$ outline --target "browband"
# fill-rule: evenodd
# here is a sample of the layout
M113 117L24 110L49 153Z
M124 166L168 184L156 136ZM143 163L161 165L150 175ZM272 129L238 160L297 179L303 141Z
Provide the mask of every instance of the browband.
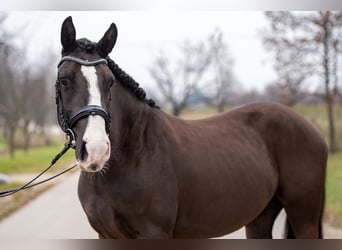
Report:
M107 64L107 60L103 58L93 61L85 60L71 56L65 56L61 58L60 62L59 62L57 67L60 67L61 64L66 61L72 61L85 66L94 66L103 63Z

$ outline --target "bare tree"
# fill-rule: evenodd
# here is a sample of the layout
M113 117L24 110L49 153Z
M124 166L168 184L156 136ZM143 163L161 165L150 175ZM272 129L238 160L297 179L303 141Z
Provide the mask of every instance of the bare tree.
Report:
M214 91L214 103L217 108L218 112L223 112L233 88L236 83L236 78L235 78L232 70L233 66L233 60L232 56L228 52L228 46L223 38L223 33L218 27L210 37L209 40L211 50L212 60L212 64L214 76L214 82L213 80L215 86Z
M54 113L54 99L51 92L51 76L55 77L55 56L51 55L46 56L47 60L40 60L40 64L35 67L25 67L25 49L19 49L13 46L11 42L16 34L9 34L1 25L6 16L4 13L0 12L0 97L0 125L2 125L2 131L0 130L4 135L10 155L14 158L14 152L16 147L15 136L16 132L19 128L23 131L24 145L25 149L28 149L30 145L31 132L29 128L31 124L41 128L42 132L50 113ZM36 69L35 73L32 69Z
M179 53L180 57L174 61L167 57L165 52L163 51L157 56L149 70L152 77L155 81L165 101L171 105L173 114L178 116L181 112L188 104L189 99L195 92L206 90L213 93L213 97L214 103L220 113L223 111L228 99L227 98L231 93L232 88L236 81L232 71L233 61L232 57L228 52L228 46L223 38L223 32L217 28L213 33L209 35L207 40L197 43L193 43L186 41L180 46ZM210 84L203 85L210 80Z
M266 16L271 24L270 29L263 33L263 38L266 48L275 52L274 67L278 75L278 79L274 84L278 89L278 101L286 105L291 106L295 105L301 98L301 91L304 81L311 77L315 67L315 63L307 56L315 50L315 46L310 45L308 41L311 39L305 32L301 31L305 18L300 16L298 17L290 12L265 12Z
M335 53L339 51L334 49L334 45L339 43L341 38L339 35L342 27L341 20L341 12L333 12L328 11L324 12L295 13L287 12L266 12L266 16L272 25L269 32L264 34L264 40L269 49L272 49L275 53L275 67L279 77L279 86L288 86L288 95L298 95L301 86L304 81L313 75L319 76L324 81L324 98L327 105L327 113L329 124L329 146L330 152L336 152L337 149L333 111L333 88L331 79L337 71L332 68L338 68ZM289 103L297 101L296 98Z
M20 109L22 125L22 129L24 140L24 148L26 151L29 149L31 136L30 135L29 126L31 123L31 116L30 112L33 107L31 107L30 98L30 94L33 90L34 91L31 80L29 77L29 72L26 70L23 74L23 79L20 92L21 96L20 103L16 103Z
M21 97L20 92L20 88L18 88L18 84L17 73L11 65L15 62L14 49L9 46L3 44L0 48L0 61L2 62L0 65L0 97L1 95L0 104L0 115L4 121L4 137L7 143L9 148L9 152L12 157L14 156L15 144L15 133L17 129L20 118L20 111L17 107L18 102L19 102Z
M32 119L34 123L44 135L45 126L50 122L51 124L51 119L55 120L55 101L54 97L55 91L53 87L52 87L55 80L56 74L56 55L52 54L49 54L39 67L39 72L35 73L33 77L34 92L31 97L31 104L34 110L35 110L32 114Z
M30 67L23 71L22 82L20 89L21 98L17 105L20 111L20 123L24 138L24 148L26 151L30 148L31 135L34 131L33 128L40 131L41 135L45 135L44 131L50 115L55 112L55 105L53 96L54 92L54 88L51 88L55 74L56 56L50 53L45 60L41 60L34 69L39 69L34 72Z
M20 89L21 99L17 105L20 110L21 119L20 117L20 125L23 135L24 143L24 147L25 151L29 151L31 141L32 129L29 129L40 124L44 126L45 122L44 116L47 114L41 110L46 106L45 95L46 97L46 83L44 79L41 79L41 76L30 75L30 71L25 71L23 78L23 82Z
M186 40L179 49L180 58L174 63L167 57L163 51L157 56L149 70L150 74L155 81L165 101L171 105L173 115L178 116L186 106L189 98L200 86L205 74L209 67L212 59L206 42L192 43Z
M332 35L333 39L332 44L332 67L333 87L333 94L335 98L335 100L341 103L342 99L342 93L340 89L339 82L340 81L339 76L340 58L342 54L342 29L334 29L334 34ZM334 22L336 23L336 26L342 26L342 12L337 12L339 13L335 13L334 19L335 18Z
M5 39L6 41L7 34L4 29L3 26L3 24L6 18L7 18L7 14L4 12L0 11L0 46L5 44Z
M15 58L18 58L18 52L9 42L11 37L13 37L13 34L8 33L4 28L3 24L8 15L4 12L0 12L0 62L1 60L0 69L0 119L2 119L1 123L3 126L2 130L4 138L8 146L9 152L12 158L14 157L15 141L15 133L17 129L20 116L20 112L17 107L17 102L20 98L19 88L18 90L17 85L18 87L17 75L18 75L13 66L16 62Z

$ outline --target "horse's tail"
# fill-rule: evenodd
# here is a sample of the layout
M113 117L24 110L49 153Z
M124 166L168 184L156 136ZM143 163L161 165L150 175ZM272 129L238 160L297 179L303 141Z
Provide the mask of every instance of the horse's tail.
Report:
M324 188L322 200L321 211L319 219L319 232L318 237L319 239L323 239L323 219L325 204L325 190Z

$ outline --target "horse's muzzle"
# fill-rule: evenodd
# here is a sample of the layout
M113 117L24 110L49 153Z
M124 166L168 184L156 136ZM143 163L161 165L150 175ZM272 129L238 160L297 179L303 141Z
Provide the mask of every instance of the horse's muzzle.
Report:
M82 171L89 172L97 172L101 170L109 159L110 157L110 145L109 140L107 137L106 140L99 140L83 141L83 143L80 154L80 159L78 160L79 166Z

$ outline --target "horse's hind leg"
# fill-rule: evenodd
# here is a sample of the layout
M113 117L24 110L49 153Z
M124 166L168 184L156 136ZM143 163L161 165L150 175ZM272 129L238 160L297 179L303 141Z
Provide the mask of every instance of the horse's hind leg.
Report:
M256 238L265 239L271 239L272 237L272 230L274 222L282 207L280 203L276 197L274 197L264 210L253 221L246 226L246 232L247 238L256 239Z
M322 219L324 198L320 197L318 194L316 199L308 200L304 198L301 200L290 202L284 205L290 229L290 235L288 231L287 237L290 238L294 237L297 238L311 238L313 239L322 238Z
M324 207L325 177L325 169L323 164L319 166L319 159L314 159L314 157L310 159L302 157L302 161L297 161L296 164L288 165L290 169L285 171L285 167L283 167L280 175L280 184L278 189L277 196L284 208L286 212L290 230L287 235L288 237L303 238L308 238L313 239L322 238L322 219Z

